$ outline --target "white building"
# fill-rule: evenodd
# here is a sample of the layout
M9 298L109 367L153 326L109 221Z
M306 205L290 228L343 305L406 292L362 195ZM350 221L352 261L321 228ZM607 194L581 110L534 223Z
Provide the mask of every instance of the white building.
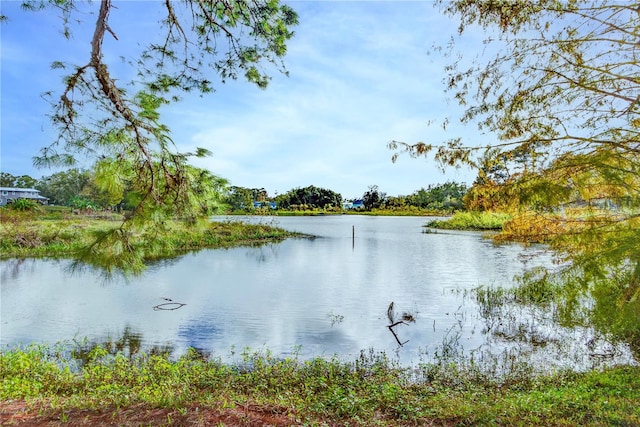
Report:
M0 205L4 205L12 203L18 199L26 199L33 200L41 204L48 204L49 199L45 197L40 196L39 190L28 188L0 187Z

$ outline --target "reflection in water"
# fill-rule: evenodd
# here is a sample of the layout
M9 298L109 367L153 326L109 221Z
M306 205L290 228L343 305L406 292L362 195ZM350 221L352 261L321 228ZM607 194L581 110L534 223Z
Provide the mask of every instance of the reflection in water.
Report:
M549 287L540 288L530 282L524 281L519 286L507 289L499 287L481 287L472 292L473 298L478 305L479 318L485 323L482 331L488 338L487 343L511 350L517 350L519 354L527 354L528 359L542 365L549 362L544 358L544 354L554 354L558 360L557 366L566 368L585 367L601 367L615 362L632 363L638 360L629 343L614 336L602 333L602 329L596 325L591 323L566 325L559 317L559 299Z
M540 246L494 245L476 233L423 234L424 218L401 217L328 216L279 218L274 225L319 237L314 239L290 239L276 245L198 251L170 261L153 262L144 274L126 280L115 277L104 287L99 272L90 269L70 275L67 270L70 260L0 261L1 292L0 344L52 343L86 336L89 342L105 342L103 337L120 335L126 351L171 347L172 356L182 355L190 348L200 349L200 353L228 357L231 348L269 349L278 356L295 352L302 357L335 356L351 360L367 349L397 354L401 364L413 364L452 354L476 356L523 350L531 360L545 360L540 366L570 365L592 336L581 335L583 330L560 328L538 311L485 316L493 312L469 296L478 286L513 288L513 277L538 264L553 269L551 258ZM409 323L393 326L397 340L390 334L389 301L394 301L394 320ZM568 343L575 352L557 348L556 343ZM578 362L587 365L593 362L580 356ZM622 348L612 362L626 355ZM403 312L418 320L413 324Z
M153 308L154 311L162 310L171 311L179 309L186 305L185 303L173 302L173 300L169 298L163 297L162 296L162 300L167 301L167 302L156 305Z
M565 282L555 282L555 277L540 269L532 269L521 278L519 285L507 291L501 290L501 295L496 296L496 290L485 291L481 302L486 306L488 301L496 307L505 306L497 314L502 317L509 316L518 320L513 323L522 325L523 320L532 317L518 313L523 312L536 313L549 330L556 340L562 339L552 332L560 328L566 331L584 331L585 351L589 358L597 360L608 360L619 359L621 353L620 344L624 344L636 359L640 361L640 311L629 310L621 300L621 293L626 287L607 284L605 292L587 292L583 289L577 291ZM539 332L525 326L519 326L527 332L526 339L534 341ZM508 330L502 334L513 336L517 334ZM491 300L498 300L497 304Z
M127 324L118 338L109 338L78 341L75 341L71 348L71 357L76 360L82 365L86 364L105 354L114 356L120 354L131 360L136 356L142 353L149 355L158 355L167 356L172 353L173 347L169 344L161 345L143 346L144 341L142 333Z
M10 279L15 280L18 276L23 268L26 261L25 259L12 259L5 261L5 268L2 269L0 276L0 283L7 283Z

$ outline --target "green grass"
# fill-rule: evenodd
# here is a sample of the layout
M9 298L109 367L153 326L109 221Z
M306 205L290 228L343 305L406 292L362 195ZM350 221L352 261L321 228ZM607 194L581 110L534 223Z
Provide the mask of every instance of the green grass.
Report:
M640 367L625 366L583 373L565 372L538 377L507 375L498 380L485 375L471 363L452 363L401 368L381 354L364 353L354 362L321 359L301 360L297 358L277 359L266 353L245 352L243 361L237 365L224 364L217 360L208 360L193 351L174 361L162 356L142 355L130 358L121 355L110 355L102 347L94 347L79 369L54 348L30 347L4 351L0 360L0 400L24 399L45 406L51 411L65 411L76 409L130 408L139 405L149 408L191 408L195 405L212 408L240 408L250 405L277 408L297 425L359 425L363 426L446 425L564 426L583 425L602 426L615 425L640 426Z
M491 212L457 212L451 217L445 220L435 220L430 222L425 226L434 228L456 230L501 230L505 222L511 219L510 214Z
M54 257L73 256L81 251L94 241L97 235L119 227L121 221L95 219L83 217L53 220L24 216L11 216L5 215L0 222L0 258L49 256ZM249 224L238 222L213 222L204 227L192 227L177 221L169 223L171 231L163 237L163 246L168 250L161 255L169 257L184 251L206 248L217 248L244 245L252 245L281 240L288 237L300 236L300 234L263 224Z

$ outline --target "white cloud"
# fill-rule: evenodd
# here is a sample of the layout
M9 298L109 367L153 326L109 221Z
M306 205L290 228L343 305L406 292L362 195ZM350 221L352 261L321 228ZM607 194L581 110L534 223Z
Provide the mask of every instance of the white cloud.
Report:
M217 92L207 97L186 96L184 102L171 105L163 111L163 117L173 132L173 137L181 151L189 151L199 146L211 150L214 154L211 158L195 160L196 164L230 180L235 185L266 188L271 194L309 185L327 187L348 197L361 196L369 185L376 184L390 195L410 193L430 184L452 180L471 181L473 174L451 171L442 176L434 163L404 157L393 165L387 143L394 139L410 142L447 139L440 128L426 126L429 120L441 120L450 108L442 91L442 63L427 53L434 42L443 42L456 27L435 11L430 2L331 2L293 1L289 3L300 13L300 25L295 29L296 35L290 42L285 62L291 76L275 74L269 87L264 92L241 80L216 86ZM118 19L134 19L148 31L158 18L120 15ZM124 33L128 27L125 21L119 21L119 31ZM28 79L23 79L24 90L28 91ZM30 173L16 170L8 170L14 174ZM55 51L46 63L57 58Z

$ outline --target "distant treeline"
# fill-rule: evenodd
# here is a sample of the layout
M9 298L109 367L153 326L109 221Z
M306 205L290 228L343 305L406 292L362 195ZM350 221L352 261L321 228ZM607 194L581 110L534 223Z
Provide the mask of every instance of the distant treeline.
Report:
M373 209L400 209L408 207L450 212L464 209L464 197L470 191L464 183L450 182L428 186L420 189L409 195L389 196L376 185L371 185L365 190L360 198L344 199L342 195L329 189L313 186L293 188L286 193L272 196L263 188L249 188L225 185L218 182L219 187L216 192L221 211L234 212L251 212L262 209L309 210L318 209L327 210L358 209L369 211ZM5 187L32 188L39 190L41 196L48 198L50 204L65 206L81 209L101 209L117 207L127 209L134 208L137 200L136 194L126 191L116 196L101 189L95 184L95 176L91 170L74 168L37 179L27 175L17 176L4 172L0 173L0 186Z
M230 187L226 198L226 202L232 211L248 211L258 209L308 210L317 209L327 210L358 209L370 211L376 209L414 207L431 210L448 211L454 211L464 209L464 197L468 191L467 186L462 183L448 182L443 184L430 185L407 196L388 196L375 185L369 186L360 198L352 199L344 199L342 195L331 190L315 186L299 187L280 195L270 196L264 188L254 189L239 187Z

